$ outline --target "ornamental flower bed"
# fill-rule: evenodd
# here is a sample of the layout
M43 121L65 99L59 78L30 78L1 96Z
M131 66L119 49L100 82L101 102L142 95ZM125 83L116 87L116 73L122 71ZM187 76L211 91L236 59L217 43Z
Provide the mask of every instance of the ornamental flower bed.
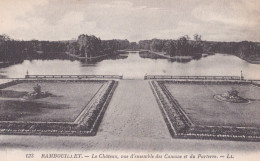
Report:
M90 131L92 135L95 135L98 127L101 121L108 104L112 97L112 93L113 93L118 84L118 82L112 81L105 87L106 89L107 90L102 90L102 94L101 92L98 96L99 97L89 109L84 118L78 121L78 125L82 131L83 130Z

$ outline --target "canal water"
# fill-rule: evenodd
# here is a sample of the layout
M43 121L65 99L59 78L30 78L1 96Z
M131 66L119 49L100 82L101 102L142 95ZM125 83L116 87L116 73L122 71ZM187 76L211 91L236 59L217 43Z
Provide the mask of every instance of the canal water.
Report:
M260 79L260 64L251 64L237 57L232 55L222 54L218 54L212 55L195 60L190 60L189 62L175 61L171 61L167 59L160 59L144 58L140 56L139 52L130 52L130 53L123 55L119 58L115 58L105 59L98 62L83 62L75 60L64 59L40 60L26 60L21 63L13 65L8 66L0 69L0 76L8 78L23 78L28 70L29 74L42 74L46 75L51 74L78 74L115 75L123 75L125 79L143 79L145 74L158 75L174 75L207 76L220 76L224 75L229 76L240 76L241 69L245 78L250 79Z

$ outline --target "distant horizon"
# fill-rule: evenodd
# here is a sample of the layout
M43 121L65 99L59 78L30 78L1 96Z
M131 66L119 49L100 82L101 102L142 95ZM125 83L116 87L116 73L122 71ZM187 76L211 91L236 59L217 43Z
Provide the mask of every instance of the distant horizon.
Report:
M6 34L14 39L28 41L34 39L42 41L63 41L76 39L79 34L91 34L104 40L119 39L126 39L132 42L138 42L141 40L150 40L154 38L163 39L171 39L175 40L184 35L188 35L192 38L195 33L202 35L202 40L208 41L225 42L238 42L245 41L260 42L260 7L260 1L256 0L183 0L110 0L48 0L25 0L21 1L17 0L0 0L0 33Z
M99 37L95 35L93 36L95 36L101 39L102 40L127 40L131 43L133 42L138 43L139 41L148 40L158 39L161 40L178 40L178 38L176 39L167 38L167 39L162 38L158 38L144 39L136 41L130 41L129 39L125 38L119 39L119 38L103 39L101 38L103 37ZM52 42L53 41L53 42L58 41L77 41L77 37L72 39L57 40L49 40L33 39L35 38L26 40L24 39L16 39L10 35L5 34L8 36L12 39L16 40L17 41L31 41L35 40L40 41L48 41ZM213 42L241 42L246 41L251 42L260 43L260 41L243 40L239 41L218 41L210 40L206 40L202 38L201 42L202 41ZM191 37L190 38L189 40L196 41L189 35L187 35ZM89 35L93 35L94 34L87 34ZM2 34L0 34L0 35L4 35ZM184 34L183 36L185 36Z

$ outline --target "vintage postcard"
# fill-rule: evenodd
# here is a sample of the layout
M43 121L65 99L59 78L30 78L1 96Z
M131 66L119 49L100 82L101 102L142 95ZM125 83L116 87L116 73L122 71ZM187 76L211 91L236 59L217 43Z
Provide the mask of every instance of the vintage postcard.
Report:
M260 0L36 0L0 0L0 161L19 161L74 160L80 161L119 160L128 161L145 160L193 161L198 160L209 161L260 160Z

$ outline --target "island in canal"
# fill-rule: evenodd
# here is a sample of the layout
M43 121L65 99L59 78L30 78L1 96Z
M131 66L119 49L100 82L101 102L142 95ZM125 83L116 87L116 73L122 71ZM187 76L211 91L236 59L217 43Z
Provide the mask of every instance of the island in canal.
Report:
M127 39L123 40L118 39L108 40L102 40L94 35L80 34L76 40L58 41L45 41L33 40L27 41L19 40L15 40L4 34L0 36L0 67L17 62L20 62L24 60L41 59L50 59L59 57L61 55L66 55L72 58L83 60L94 61L104 58L110 58L113 56L118 55L126 50L136 50L140 51L140 56L146 58L161 58L173 60L182 60L181 62L189 61L193 59L200 59L201 57L216 53L221 53L234 55L250 63L256 64L260 64L260 43L247 41L237 42L219 42L202 40L201 35L195 34L192 39L187 35L183 36L176 40L169 39L167 40L163 39L141 40L138 43L134 42L129 42Z

